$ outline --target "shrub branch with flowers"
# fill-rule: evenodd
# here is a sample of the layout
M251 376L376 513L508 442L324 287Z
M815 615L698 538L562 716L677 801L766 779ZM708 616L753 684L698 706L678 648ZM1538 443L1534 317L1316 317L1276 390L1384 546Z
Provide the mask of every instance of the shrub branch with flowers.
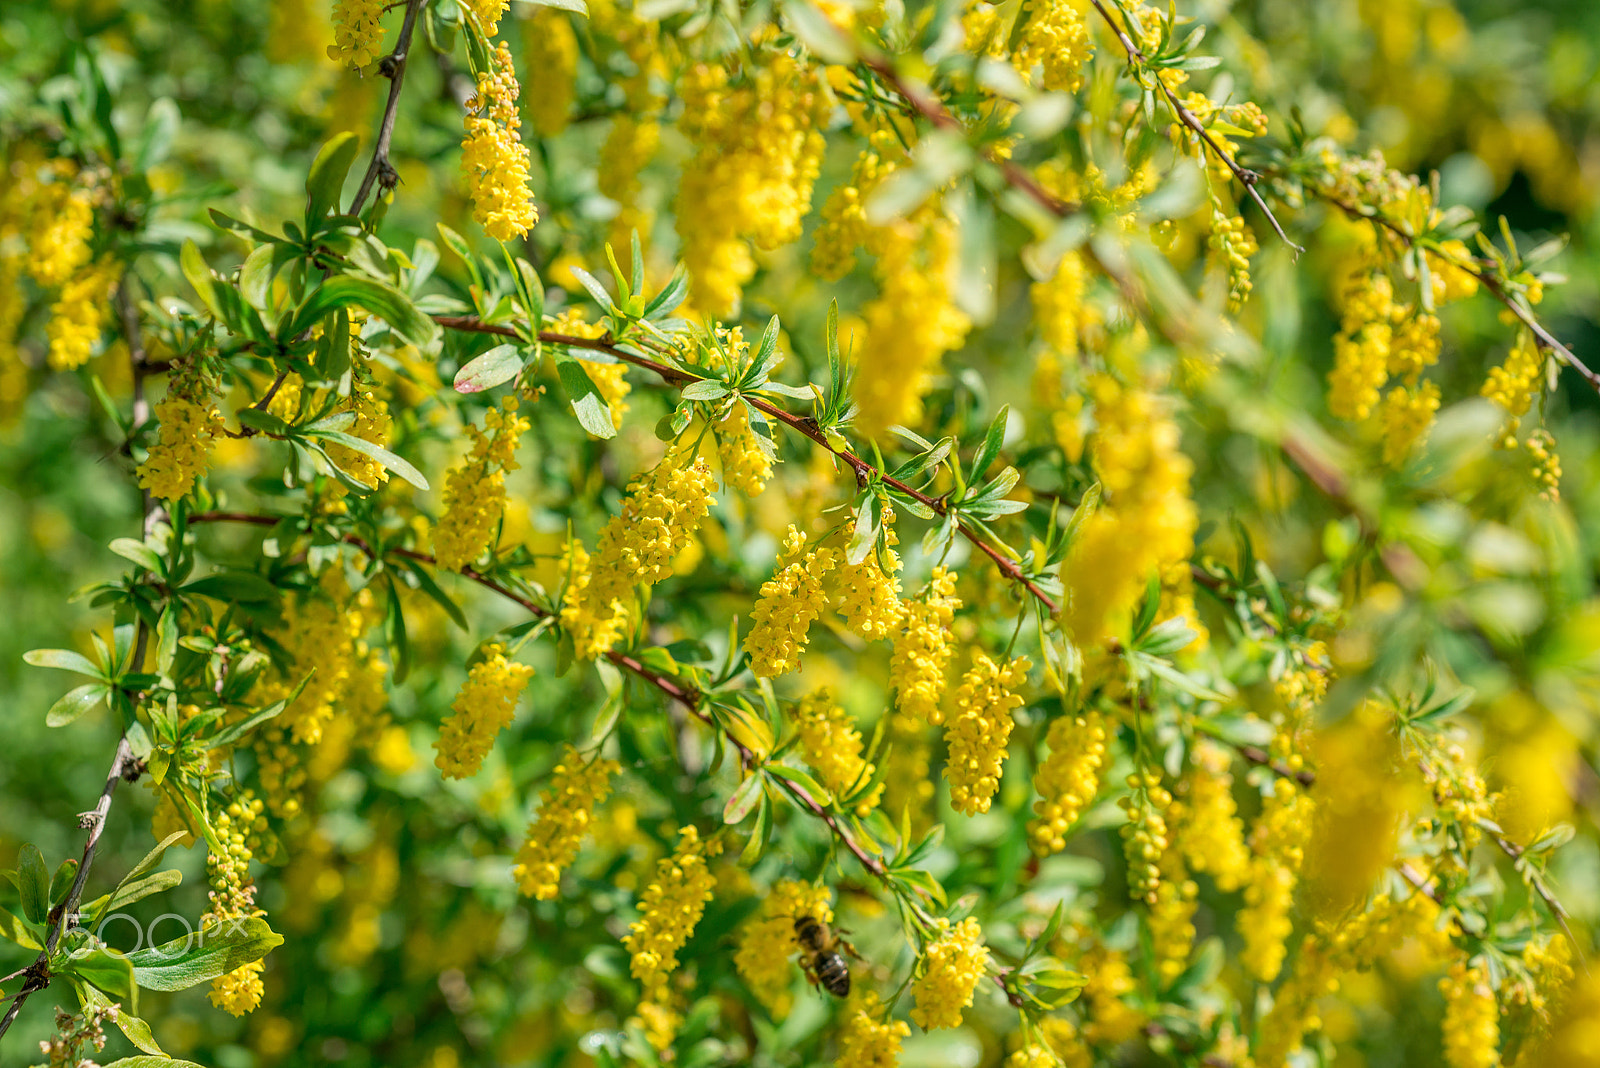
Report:
M1 1044L38 1032L46 1064L151 1066L176 1055L211 1064L966 1064L1045 1065L1598 1064L1594 775L1597 670L1593 434L1566 398L1600 389L1556 287L1563 240L1473 205L1427 165L1457 137L1424 89L1394 99L1339 47L1312 87L1302 38L1378 42L1379 74L1405 80L1399 39L1442 44L1475 31L1446 0L1316 5L1155 5L1133 0L954 3L423 0L198 4L192 25L137 1L80 5L65 33L44 4L0 14L0 44L19 60L0 82L0 434L10 482L29 506L82 518L95 549L49 577L24 660L77 677L42 703L43 671L18 677L9 712L45 772L57 754L113 753L96 807L62 827L98 784L66 773L0 836ZM1476 133L1480 167L1511 152L1571 221L1587 217L1556 179L1600 186L1524 113L1516 137ZM194 931L128 950L107 923L189 908ZM204 56L210 94L165 72L162 49L185 39ZM818 982L820 952L842 955L849 994ZM234 143L246 123L285 152ZM1383 140L1395 113L1419 129Z

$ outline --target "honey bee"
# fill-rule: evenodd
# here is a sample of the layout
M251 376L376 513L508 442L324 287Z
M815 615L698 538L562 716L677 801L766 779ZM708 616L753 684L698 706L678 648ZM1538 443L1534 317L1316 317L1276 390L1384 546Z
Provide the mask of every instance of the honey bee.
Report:
M853 947L811 914L803 914L795 918L795 934L802 951L801 965L810 981L840 998L848 996L851 984L850 969L840 950L859 958Z

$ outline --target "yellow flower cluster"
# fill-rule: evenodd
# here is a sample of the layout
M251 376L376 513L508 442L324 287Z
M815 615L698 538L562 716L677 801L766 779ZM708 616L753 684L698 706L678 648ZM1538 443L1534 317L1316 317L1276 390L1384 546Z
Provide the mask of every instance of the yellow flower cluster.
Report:
M1125 954L1097 945L1090 949L1079 962L1078 969L1087 979L1081 995L1088 1008L1088 1021L1084 1028L1084 1039L1092 1045L1118 1045L1137 1034L1145 1019L1145 1015L1122 999L1138 987Z
M1491 369L1480 393L1505 410L1513 420L1518 419L1528 411L1535 393L1540 387L1544 376L1545 358L1530 330L1521 330L1504 364Z
M617 761L601 758L586 762L574 747L568 744L544 792L538 817L528 826L526 839L517 854L513 872L522 894L541 900L551 900L558 896L561 872L575 859L598 806L609 795L611 778L621 770Z
M351 70L365 70L377 61L384 33L381 21L385 6L382 0L336 0L333 11L335 43L327 48L328 59L344 63Z
M499 24L511 0L466 0L465 7L482 29L486 37L494 37L498 32Z
M892 509L886 509L882 519L888 547L885 551L889 569L886 574L877 552L871 552L858 564L843 563L839 580L840 612L850 630L867 640L881 640L889 636L902 619L904 608L900 600L899 556L892 547L898 543L898 537L893 528L895 518Z
M1106 374L1098 374L1089 383L1099 427L1091 445L1091 456L1104 490L1104 505L1089 518L1075 539L1061 573L1067 596L1063 617L1064 627L1079 645L1091 644L1112 631L1143 591L1149 574L1189 558L1197 522L1197 511L1188 493L1193 464L1180 450L1180 430L1155 395L1142 389L1125 387Z
M474 217L490 237L503 242L522 236L537 222L538 214L528 187L529 154L518 133L521 121L517 108L520 89L507 45L502 40L496 48L493 71L479 72L476 95L467 101L466 132L461 166L474 204Z
M73 184L69 164L58 162L50 168L54 181L35 186L31 179L25 183L34 190L27 207L27 217L30 224L25 244L28 251L27 272L42 287L52 288L64 285L90 260L93 231L93 193L88 187Z
M1259 250L1254 236L1242 217L1236 215L1230 216L1221 209L1219 202L1213 200L1212 228L1209 244L1225 260L1229 282L1228 311L1239 312L1253 287L1250 272L1250 257Z
M750 422L750 410L744 402L736 402L715 427L724 483L751 498L759 496L771 476L774 457L757 441L757 435Z
M1375 267L1353 271L1341 294L1342 312L1341 329L1335 340L1335 366L1329 373L1328 408L1336 417L1351 421L1365 420L1379 400L1379 391L1387 380L1393 330L1391 321L1394 313L1393 289L1388 277Z
M1073 250L1063 256L1051 276L1044 281L1034 283L1030 289L1034 320L1042 340L1061 356L1071 359L1078 355L1080 347L1080 333L1086 322L1085 295L1087 269L1081 252Z
M1187 966L1190 952L1194 945L1196 932L1193 921L1198 905L1198 886L1187 874L1177 849L1169 849L1162 854L1160 864L1160 881L1155 890L1153 900L1146 899L1149 906L1147 922L1158 977L1163 986L1174 982Z
M539 91L529 101L527 106L534 130L541 136L554 137L567 127L574 98L579 58L578 40L569 16L559 8L542 6L522 22L523 57L529 70L540 72Z
M664 1048L676 1026L667 979L678 966L677 954L695 930L715 887L717 879L708 870L707 859L721 851L720 843L714 839L702 842L693 825L680 828L680 841L674 853L658 862L653 881L647 886L640 903L642 916L630 926L630 933L622 940L631 957L630 972L641 984L640 1015L647 1023L653 1021L650 1031L658 1048Z
M100 338L102 325L111 295L121 276L122 266L111 256L103 256L97 262L73 275L63 286L50 311L51 319L47 326L49 345L48 359L51 368L59 371L72 370L87 361Z
M748 241L764 251L778 248L799 239L825 145L821 131L827 116L827 99L815 70L787 53L767 55L739 82L725 64L693 64L680 78L677 89L685 105L679 125L696 152L684 171L678 194L678 228L697 306L719 313L734 313L740 304L742 287L753 277L757 266Z
M715 500L711 495L714 480L704 459L682 448L671 450L656 468L632 482L620 515L614 516L600 534L595 560L590 561L580 544L570 544L566 561L570 576L561 611L561 623L573 636L577 656L586 659L607 653L621 636L629 615L636 585L649 586L670 574L672 560L684 549Z
M751 991L775 1019L784 1019L792 1006L791 984L794 973L790 958L799 948L795 936L795 919L807 914L827 925L833 918L828 887L784 879L776 884L763 902L759 913L744 924L734 958L735 968Z
M1250 854L1245 841L1244 831L1231 790L1233 779L1229 769L1230 759L1227 752L1213 742L1201 742L1193 751L1194 766L1182 782L1182 798L1173 805L1171 813L1177 841L1190 871L1209 873L1220 890L1231 892L1242 886L1249 874Z
M937 935L925 950L922 975L914 981L912 989L915 1002L910 1014L915 1023L926 1030L960 1027L964 1009L972 1004L974 993L991 962L978 921L970 917L953 926L948 919L937 920Z
M1156 904L1158 888L1161 884L1161 858L1169 846L1168 830L1164 812L1172 803L1172 795L1161 786L1159 772L1149 769L1129 775L1127 782L1132 793L1118 801L1128 820L1121 828L1127 865L1129 891L1132 896L1152 905Z
M1457 238L1439 243L1439 253L1429 250L1425 253L1432 282L1432 294L1436 307L1474 296L1479 288L1479 280L1472 272L1461 264L1470 263L1473 257L1472 252L1464 242ZM1531 290L1529 296L1533 303L1540 302L1537 290Z
M950 785L952 807L969 816L988 811L999 786L1009 738L1014 725L1012 710L1025 703L1015 691L1025 683L1030 665L1026 657L1011 658L1001 667L984 653L974 651L972 667L964 675L955 697L957 711L946 731L948 750L945 776Z
M891 664L891 681L897 692L897 707L902 714L933 724L943 722L941 704L946 686L946 671L954 652L949 628L962 602L955 595L956 575L942 568L934 568L927 593L922 598L905 605L900 632L895 639Z
M1457 961L1438 985L1446 1000L1442 1031L1445 1059L1451 1068L1494 1068L1499 1062L1499 1011L1494 992L1489 985L1485 970L1479 966L1468 967L1464 961Z
M1046 91L1076 92L1083 84L1083 72L1093 55L1093 43L1082 10L1071 0L1028 0L1024 7L1028 15L1015 55L1016 65L1026 74L1030 74L1036 64L1042 68L1038 84Z
M533 667L507 660L503 645L493 643L484 648L484 658L470 669L469 676L452 705L453 714L444 721L434 747L438 752L435 762L446 778L465 778L477 772L499 733L513 718L517 702L533 672Z
M752 628L745 641L745 649L750 659L750 669L758 678L770 678L800 669L800 655L808 645L810 625L826 610L827 604L821 579L843 559L838 550L824 545L810 551L805 550L806 536L791 524L784 538L779 571L762 585L758 599L751 610Z
M1064 850L1066 843L1066 834L1098 793L1100 769L1105 760L1106 723L1101 713L1090 708L1081 716L1061 716L1051 722L1046 739L1050 752L1035 774L1034 787L1041 797L1033 806L1037 817L1029 823L1028 831L1034 853L1040 857Z
M155 497L171 503L188 495L197 479L207 469L213 440L223 420L208 397L201 404L184 396L170 394L155 406L154 414L159 424L158 438L137 470L138 483Z
M1530 463L1530 474L1535 485L1540 486L1540 495L1550 501L1560 500L1560 483L1562 471L1559 455L1555 448L1555 439L1547 430L1540 428L1531 433L1526 442Z
M1383 436L1383 460L1386 465L1397 466L1405 462L1432 425L1440 404L1440 391L1435 383L1424 382L1414 387L1397 387L1386 394L1379 411Z
M804 759L818 774L823 785L840 798L868 782L874 775L876 767L862 759L863 739L847 712L835 702L832 692L826 688L821 688L801 700L794 711L796 729ZM880 782L872 792L856 803L856 814L863 819L876 806L884 788Z
M287 698L307 673L311 676L299 695L271 725L279 730L291 733L295 743L315 745L322 741L325 727L334 719L336 707L348 710L375 680L379 706L383 700L381 680L387 669L363 639L376 622L379 603L368 588L351 598L338 577L325 578L322 591L309 592L285 601L282 627L273 635L294 665L288 677L265 680L258 689L263 704Z
M878 995L869 991L850 1007L837 1039L838 1047L834 1068L894 1068L898 1063L902 1043L910 1034L910 1027L903 1021L877 1019L881 1010Z
M253 854L246 841L247 833L262 816L262 802L253 799L243 802L235 801L214 818L214 829L224 851L208 854L206 865L211 889L208 895L211 907L201 920L202 929L229 920L261 915L254 902L255 888L247 870ZM214 978L209 998L212 1004L236 1016L243 1016L258 1007L264 991L262 978L263 962L257 960Z
M514 456L519 437L531 424L517 414L518 400L507 396L498 409L490 409L485 418L486 432L473 425L467 426L474 443L466 460L448 474L443 497L443 513L431 534L438 567L457 572L475 561L489 546L505 509L505 473L519 469Z
M1287 779L1277 779L1251 834L1252 861L1245 887L1245 907L1237 915L1237 928L1245 944L1240 956L1245 969L1262 982L1272 982L1281 970L1286 950L1285 945L1292 928L1290 913L1306 842L1311 833L1313 807L1310 798Z
M345 431L351 435L381 447L387 447L392 427L392 421L386 401L378 394L376 386L365 367L352 368L352 395L345 410L355 414L355 420ZM328 446L327 452L332 462L359 482L375 487L388 481L389 473L382 463L349 447L335 443Z

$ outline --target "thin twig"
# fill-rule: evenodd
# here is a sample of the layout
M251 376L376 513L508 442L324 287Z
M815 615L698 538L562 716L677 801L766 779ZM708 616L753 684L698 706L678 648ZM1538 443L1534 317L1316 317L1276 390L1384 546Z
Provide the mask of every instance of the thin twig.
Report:
M849 450L834 447L810 418L797 415L759 397L746 397L748 401L760 411L806 437L848 465L860 481L876 477L885 485L909 497L942 516L949 513L945 500L932 497L893 477L879 474L873 466ZM622 361L655 373L669 384L680 387L701 377L632 353L604 339L589 339L542 331L538 335L540 342L604 352ZM1054 600L1026 575L1016 563L962 521L956 527L964 538L991 559L1007 578L1020 584L1053 615L1059 610ZM435 316L435 321L448 329L512 337L520 336L511 327L487 324L470 317Z
M1193 131L1244 187L1252 199L1270 222L1278 237L1299 256L1306 250L1290 239L1274 213L1267 204L1257 188L1262 176L1259 172L1241 166L1213 137L1196 115L1183 105L1157 71L1152 76L1170 109L1182 123ZM1147 61L1147 57L1112 16L1101 0L1090 1L1115 34L1126 54L1130 70L1139 70Z
M393 51L381 61L380 70L390 78L389 93L371 160L349 210L350 215L358 215L375 182L382 182L385 188L392 188L397 176L388 156L411 42L415 25L423 0L408 0L402 25Z

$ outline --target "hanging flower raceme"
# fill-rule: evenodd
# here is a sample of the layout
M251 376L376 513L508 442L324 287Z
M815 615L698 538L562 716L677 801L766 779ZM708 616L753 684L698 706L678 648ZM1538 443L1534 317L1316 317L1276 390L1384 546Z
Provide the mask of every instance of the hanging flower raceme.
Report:
M1074 250L1062 256L1054 271L1047 279L1034 283L1030 288L1034 321L1041 339L1062 357L1075 360L1080 350L1080 333L1089 318L1085 304L1087 268L1081 252Z
M122 265L110 256L103 256L98 261L75 274L63 286L50 311L51 318L46 328L49 344L48 360L53 370L72 370L88 360L102 333L102 325L111 296L122 274Z
M93 232L93 191L75 182L71 165L57 160L46 169L51 181L35 186L31 179L25 179L26 186L34 186L34 192L27 204L27 273L40 285L47 288L63 286L90 261Z
M899 557L892 547L898 543L898 537L893 529L894 515L892 509L886 509L881 519L888 545L883 554L887 561L887 571L877 552L869 552L859 564L842 563L839 575L839 610L850 630L867 640L879 640L889 637L901 621L904 611L900 598Z
M676 1026L667 979L678 968L677 954L692 935L716 886L716 879L708 869L707 860L722 850L718 840L702 841L695 826L685 826L680 829L680 841L674 853L658 863L654 878L640 899L641 918L630 925L630 933L622 941L631 956L630 971L641 987L640 1017L645 1020L659 1049L666 1047Z
M1248 876L1250 859L1243 828L1231 790L1233 779L1229 771L1230 758L1227 752L1214 743L1203 741L1193 749L1194 766L1182 782L1180 799L1171 807L1177 843L1190 870L1209 873L1220 890L1231 892L1243 885Z
M834 1068L894 1068L898 1063L902 1041L910 1035L910 1028L904 1021L879 1019L882 1010L878 995L869 991L848 1008L845 1021L838 1035L838 1050Z
M335 43L327 48L327 56L336 62L343 62L350 70L365 70L377 62L385 31L380 22L385 9L384 0L336 0L333 11Z
M836 703L830 689L822 688L802 699L795 708L794 719L804 759L817 772L822 784L839 797L869 781L875 773L875 766L862 759L863 739L847 712ZM881 781L871 793L857 802L855 808L857 816L863 818L876 806L884 788Z
M234 920L263 915L255 906L255 887L247 869L253 855L246 836L264 826L262 801L252 799L233 802L213 818L213 828L223 851L208 853L206 865L211 889L209 894L210 908L201 921L202 929ZM246 1015L257 1007L264 992L262 960L256 960L214 978L209 998L212 1004L236 1016Z
M838 550L828 545L805 551L806 536L791 524L786 535L778 572L761 586L758 599L751 611L752 628L745 641L745 648L750 658L750 669L757 677L770 678L800 669L799 655L808 644L810 626L827 608L822 582L823 576L834 568L842 557Z
M1013 711L1025 702L1015 691L1026 682L1029 660L1018 657L999 665L982 652L975 652L972 666L963 677L955 698L957 710L945 733L949 751L944 774L950 785L952 807L969 816L988 811L998 789L1007 745L1014 724Z
M554 137L567 128L574 98L579 56L578 41L568 14L559 8L539 7L530 18L522 19L523 56L528 69L540 72L539 91L527 102L533 129L542 137Z
M210 387L205 378L185 366L174 366L170 376L167 396L154 406L153 414L158 424L158 436L137 471L138 484L160 500L174 502L187 496L208 466L214 439L222 425L222 418L211 398Z
M1492 1068L1499 1063L1499 1012L1495 995L1484 969L1458 960L1438 985L1445 998L1445 1012L1442 1027L1445 1056L1450 1068Z
M756 497L762 492L772 473L774 459L770 438L763 444L750 421L750 409L744 402L733 403L730 412L716 424L716 434L724 484L737 489L747 497Z
M1198 514L1188 492L1193 463L1180 451L1180 430L1154 393L1123 385L1104 373L1090 382L1098 427L1090 452L1105 493L1103 506L1085 521L1061 570L1067 594L1063 626L1079 645L1091 644L1110 633L1143 592L1149 575L1190 557Z
M519 469L514 455L518 440L531 423L517 414L518 399L507 396L498 409L490 409L485 418L485 431L469 424L468 431L474 443L467 459L447 476L443 499L444 511L432 534L435 557L441 568L454 571L468 566L488 548L505 509L505 473Z
M577 539L570 539L566 544L562 564L566 582L559 619L563 631L573 639L575 656L580 659L591 659L611 649L620 636L628 621L628 606L619 598L603 602L590 588L594 578L588 553Z
M493 38L498 32L499 24L509 5L510 0L466 0L466 8L482 29L486 37Z
M1515 342L1504 364L1491 370L1480 393L1500 407L1515 421L1529 410L1533 397L1544 377L1545 359L1530 330L1519 331Z
M935 568L924 598L906 604L899 634L895 640L891 666L891 680L897 692L897 706L903 714L934 724L943 722L941 704L946 686L946 671L953 654L952 639L948 629L962 603L955 595L955 575L942 568Z
M1041 797L1033 806L1037 817L1030 822L1028 831L1035 855L1046 856L1065 849L1066 834L1098 793L1100 770L1105 760L1106 723L1102 714L1092 708L1080 716L1062 716L1051 722L1046 739L1050 752L1035 774L1034 787Z
M915 1003L910 1015L917 1025L927 1030L960 1027L964 1009L972 1004L974 992L991 962L978 921L970 917L953 926L947 918L937 920L937 934L925 950L922 975L915 980L912 987Z
M828 102L815 69L786 53L762 54L740 83L725 65L702 63L691 66L679 79L678 90L685 106L679 125L696 151L683 174L678 196L678 227L697 305L719 313L732 313L739 307L742 287L754 276L756 265L751 246L770 251L799 239L822 158Z
M1160 774L1153 770L1148 769L1128 776L1127 784L1132 792L1118 802L1129 819L1121 828L1128 873L1128 888L1131 895L1154 906L1158 900L1157 889L1162 884L1160 860L1170 844L1164 811L1172 804L1172 795L1160 785Z
M513 718L517 701L533 673L532 667L507 660L503 646L494 642L484 649L484 659L472 667L466 682L452 705L453 713L442 725L440 735L434 744L438 752L435 762L446 778L464 778L477 773L499 733Z
M1274 782L1273 793L1267 798L1251 834L1250 845L1254 854L1245 886L1245 908L1238 913L1237 928L1245 943L1240 958L1246 969L1261 982L1272 982L1281 970L1286 951L1285 944L1292 929L1290 914L1305 846L1312 829L1312 801L1292 781L1283 778Z
M474 206L474 217L492 239L505 242L524 235L539 219L528 187L529 155L519 136L521 121L518 112L519 86L507 45L502 40L495 49L493 71L479 72L476 95L467 101L466 138L463 143L462 167Z
M1084 70L1093 54L1093 42L1082 11L1070 0L1028 0L1025 6L1027 18L1015 55L1015 63L1024 74L1031 75L1035 65L1041 68L1037 84L1046 91L1076 92L1082 86Z
M796 918L810 915L823 925L833 922L830 888L784 879L774 886L763 902L760 911L743 926L734 959L736 969L751 991L776 1019L786 1017L792 1005L791 987L795 969L789 958L800 948L796 940Z
M540 812L528 828L526 839L517 854L513 872L522 893L540 900L551 900L558 896L561 872L575 859L598 806L610 794L610 780L621 768L616 761L600 758L587 762L569 743L543 794Z

